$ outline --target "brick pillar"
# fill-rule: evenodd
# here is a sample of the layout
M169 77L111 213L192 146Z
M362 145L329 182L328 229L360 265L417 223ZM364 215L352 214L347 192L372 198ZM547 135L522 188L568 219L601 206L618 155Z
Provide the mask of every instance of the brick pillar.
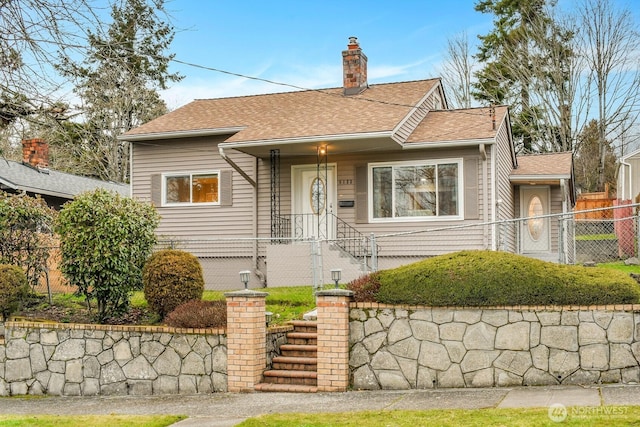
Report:
M265 299L268 293L248 290L225 293L227 309L227 387L229 392L253 392L255 385L261 382L262 375L266 367L266 334Z
M318 391L338 392L347 390L349 386L349 304L353 295L352 291L337 289L320 291L317 294L317 385Z

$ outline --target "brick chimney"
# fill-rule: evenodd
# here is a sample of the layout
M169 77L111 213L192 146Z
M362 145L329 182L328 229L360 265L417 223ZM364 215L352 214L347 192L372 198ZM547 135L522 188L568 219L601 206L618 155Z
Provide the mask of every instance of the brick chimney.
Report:
M38 138L34 139L28 139L22 140L23 164L38 168L47 168L49 159L49 150L48 143L41 139Z
M351 95L360 93L368 87L367 80L367 58L360 48L357 37L350 37L348 45L346 50L342 52L343 60L343 86L345 95Z

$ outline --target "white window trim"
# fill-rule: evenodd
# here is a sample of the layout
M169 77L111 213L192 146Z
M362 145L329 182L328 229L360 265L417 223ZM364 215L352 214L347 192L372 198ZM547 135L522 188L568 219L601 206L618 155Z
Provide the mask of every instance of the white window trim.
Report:
M162 193L161 206L164 207L191 206L213 206L220 205L221 193L221 174L220 170L205 170L207 171L174 172L170 172L162 173L161 189ZM191 182L194 175L211 175L216 174L218 178L218 202L205 202L195 203L191 201L189 202L182 202L168 203L166 200L166 184L167 178L183 176L188 175L190 179L190 193L192 190ZM190 200L192 200L192 194L190 194Z
M437 159L421 160L369 163L368 166L367 176L368 194L368 214L369 222L374 223L422 222L427 222L457 220L464 220L464 183L463 158L447 158L445 159ZM456 163L458 167L458 215L442 216L425 216L390 218L375 218L373 214L374 210L373 195L373 169L379 167L412 166L434 166L440 164L451 164ZM395 207L395 188L392 194L394 209Z

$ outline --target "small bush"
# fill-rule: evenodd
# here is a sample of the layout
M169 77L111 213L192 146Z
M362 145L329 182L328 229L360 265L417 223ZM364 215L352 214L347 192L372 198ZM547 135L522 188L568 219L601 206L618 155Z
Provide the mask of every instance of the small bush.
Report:
M435 257L397 268L379 272L380 288L376 299L379 303L442 306L548 305L591 305L640 303L640 286L625 273L603 268L561 265L503 252L481 251L463 251Z
M201 300L204 289L204 281L202 268L197 258L193 255L187 252L179 250L168 249L157 252L150 257L143 269L143 282L145 298L151 309L163 318L181 304L191 300Z
M372 273L360 277L347 284L347 289L348 289L354 292L353 299L356 302L375 302L378 293L380 289L380 280L378 272Z
M20 308L20 306L29 293L29 288L26 276L21 267L5 264L0 264L0 313L5 321L9 316Z
M219 328L226 327L227 316L226 302L222 300L210 301L193 300L182 304L177 307L165 317L165 323L169 326L183 328Z

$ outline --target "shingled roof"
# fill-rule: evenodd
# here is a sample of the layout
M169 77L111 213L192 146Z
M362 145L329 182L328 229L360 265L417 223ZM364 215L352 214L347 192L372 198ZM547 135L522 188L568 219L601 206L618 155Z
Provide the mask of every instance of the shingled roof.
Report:
M40 169L10 160L0 159L0 190L26 191L32 193L69 199L73 199L77 195L83 192L90 191L100 188L111 190L126 196L129 196L129 185L103 181L47 169Z
M571 152L561 152L557 153L548 153L542 154L518 155L518 167L512 171L511 175L512 179L517 178L524 178L532 176L556 178L571 178L573 165Z
M435 142L490 139L495 138L496 133L508 114L508 108L504 106L497 106L492 109L487 107L451 110L440 110L430 111L408 139L406 143L425 142Z
M324 89L216 99L197 100L126 133L123 139L137 139L141 136L202 132L209 130L233 129L235 133L224 142L245 142L314 137L328 135L345 135L381 132L391 132L411 111L422 98L439 83L439 79L372 85L360 94L345 96L342 88Z

